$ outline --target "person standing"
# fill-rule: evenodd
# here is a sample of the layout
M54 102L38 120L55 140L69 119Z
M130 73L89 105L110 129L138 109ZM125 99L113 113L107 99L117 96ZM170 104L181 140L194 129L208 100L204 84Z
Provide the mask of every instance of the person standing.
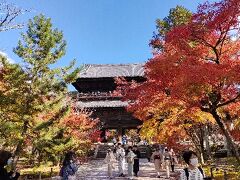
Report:
M108 166L108 176L111 180L113 177L113 171L114 167L113 164L115 160L115 158L112 150L110 149L108 149L107 152L106 156L104 160L104 161Z
M132 148L130 145L128 148L128 153L126 157L128 165L128 175L129 179L133 179L133 171L134 159L136 156L132 150Z
M203 170L198 165L198 158L196 153L192 151L185 151L183 154L183 158L186 163L187 163L188 167L180 171L180 175L179 179L182 180L203 180L205 175L204 174Z
M133 147L133 153L136 155L134 159L133 169L134 175L135 176L137 177L138 176L139 168L139 160L141 155L139 150L138 149L138 148L135 144Z
M122 144L125 145L127 144L127 137L128 136L124 135L122 137Z
M120 177L124 177L125 163L125 151L123 147L124 146L120 144L122 143L118 143L117 149L116 152L116 157L118 162L119 176Z
M152 161L153 160L155 167L155 169L157 173L157 178L160 178L160 173L162 161L163 158L161 153L159 149L160 148L155 148L153 153L151 157Z
M171 169L173 173L174 171L175 164L179 163L177 162L177 158L175 152L174 153L173 149L170 150L171 158Z
M170 169L172 158L170 153L168 149L166 147L163 155L164 159L164 164L166 172L167 178L170 178Z
M11 153L7 151L1 150L0 153L0 179L3 180L17 180L19 178L20 174L21 173L15 172L17 173L11 172L13 171L7 172L7 170L5 169L5 165L6 167L8 164L8 166L12 165L13 160L12 155Z
M64 180L75 179L75 175L78 169L78 166L76 160L76 154L72 151L68 151L70 152L67 152L63 161L63 166L62 166L60 171L60 175L62 178L62 180Z

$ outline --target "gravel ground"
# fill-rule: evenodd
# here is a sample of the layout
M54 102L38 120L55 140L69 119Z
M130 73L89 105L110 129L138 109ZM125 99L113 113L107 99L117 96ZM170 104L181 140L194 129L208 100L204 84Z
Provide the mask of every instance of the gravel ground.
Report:
M82 180L104 180L109 179L107 176L107 166L103 161L102 159L97 159L99 160L93 160L85 164L81 165L81 166L78 171L77 175L77 179ZM166 174L163 170L161 173L161 178L156 178L156 174L157 175L154 169L154 164L152 163L147 162L147 159L140 159L140 170L138 176L139 177L134 177L134 180L160 180L168 179L164 177L166 177ZM117 164L114 164L115 168L113 174L114 177L111 179L124 180L129 179L126 177L117 177L118 175L118 168ZM176 176L176 173L171 173L171 180L175 180L174 176ZM178 171L179 169L175 170ZM127 173L126 171L125 174ZM127 163L126 166L127 167ZM127 172L127 168L126 169Z

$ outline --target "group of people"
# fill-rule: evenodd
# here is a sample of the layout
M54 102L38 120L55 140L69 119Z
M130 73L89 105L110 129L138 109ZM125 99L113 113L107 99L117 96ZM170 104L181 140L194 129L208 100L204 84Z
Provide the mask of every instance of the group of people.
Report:
M140 152L136 146L129 146L126 152L124 146L118 143L117 148L115 152L111 149L108 150L106 157L104 161L108 166L108 175L110 179L113 178L113 169L115 169L114 164L117 160L118 165L119 177L124 177L125 165L127 162L127 175L129 179L133 179L133 176L138 176L139 168L139 164ZM158 178L160 178L160 172L165 170L166 174L166 178L170 179L170 171L175 172L175 165L179 163L175 152L171 149L166 148L162 151L159 147L154 147L150 157L147 158L154 163L155 168ZM198 158L196 153L192 151L186 151L182 154L182 158L188 166L183 169L178 173L178 178L176 179L183 180L198 180L209 179L211 178L206 178L204 173L202 169L198 165Z
M113 176L114 162L118 162L119 177L124 176L124 172L125 164L127 163L128 170L127 168L127 170L129 179L133 179L133 176L138 176L139 169L139 165L140 151L139 151L137 146L129 146L126 151L121 143L118 143L116 151L109 149L107 153L106 157L104 161L107 163L108 167L108 174L109 178L112 178ZM148 145L147 154L148 159L154 163L157 174L157 177L160 178L160 171L164 169L166 170L167 174L167 178L170 178L170 168L174 173L174 167L177 162L177 159L175 154L173 150L171 148L170 152L166 147L163 153L160 150L160 148L154 148L154 152L153 153L150 151L150 147Z
M19 172L7 171L7 169L11 169L13 165L13 158L12 154L8 151L2 150L0 150L0 180L15 180L19 179L20 175L20 173ZM65 155L62 166L60 171L60 175L62 180L66 180L75 179L75 175L78 169L78 164L79 164L77 160L76 155L73 151L70 151L65 154Z
M175 164L179 163L178 162L177 158L173 150L171 148L170 152L168 148L165 148L163 152L161 151L159 147L155 147L154 150L154 151L151 156L151 160L154 162L156 173L157 171L157 177L160 178L160 171L165 170L167 175L167 178L170 178L170 168L173 173L174 171Z
M110 179L113 178L113 169L115 169L114 164L114 162L118 162L119 177L123 177L125 176L124 172L125 170L125 163L127 163L128 167L128 175L129 179L133 179L133 176L137 176L138 174L139 168L139 164L140 152L137 147L138 146L129 146L127 150L126 152L124 148L124 147L125 146L120 143L118 143L115 151L111 150L113 149L108 149L107 154L104 161L108 166L108 175Z
M118 144L115 153L112 149L108 149L106 157L104 161L108 166L108 175L110 179L114 177L113 176L114 162L118 162L119 177L124 177L125 167L126 162L128 168L127 170L129 179L133 179L133 176L138 176L139 168L139 164L140 152L136 146L131 147L130 145L125 152L124 145ZM177 179L182 180L211 180L211 177L206 177L201 167L198 166L198 158L196 153L192 151L185 151L182 155L182 159L187 163L187 167L181 170ZM177 162L176 156L174 152L165 148L163 153L159 148L154 148L154 152L152 154L150 159L154 162L155 167L157 175L160 179L160 171L165 170L168 178L170 178L170 168L174 173L174 166ZM61 180L65 180L76 179L73 177L75 175L78 169L79 165L75 153L70 151L65 154L65 156L60 172ZM18 172L7 171L5 167L8 166L12 166L13 158L11 153L7 151L1 150L0 153L0 179L7 180L17 180L20 175Z

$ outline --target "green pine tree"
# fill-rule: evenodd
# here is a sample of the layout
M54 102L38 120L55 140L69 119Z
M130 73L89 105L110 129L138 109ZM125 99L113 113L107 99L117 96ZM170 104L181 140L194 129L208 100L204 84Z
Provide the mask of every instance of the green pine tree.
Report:
M188 23L190 19L192 16L192 12L182 6L176 6L175 8L171 8L169 12L168 16L162 19L157 19L156 22L156 26L157 32L154 33L153 40L152 42L156 42L156 40L165 40L166 35L170 30L171 29L180 25ZM152 47L160 50L162 49L162 45L158 43L151 43Z
M0 97L3 100L8 103L1 103L0 106L5 109L5 112L11 112L11 117L5 117L7 121L18 125L18 139L15 145L14 155L16 164L20 154L26 149L28 143L33 145L33 149L42 148L36 147L44 144L50 148L55 146L49 146L48 141L56 135L61 129L56 129L51 133L55 126L68 111L68 107L66 104L67 84L72 82L76 77L79 71L79 69L72 70L74 65L74 60L68 67L60 68L55 68L54 64L56 64L59 59L65 55L66 43L63 39L63 33L57 29L53 29L50 18L46 18L42 14L33 18L33 20L29 20L27 33L22 33L22 37L14 51L23 61L22 65L16 64L10 64L5 60L1 60L4 69L11 73L3 73L3 83L5 86L1 92ZM56 152L50 150L49 154Z

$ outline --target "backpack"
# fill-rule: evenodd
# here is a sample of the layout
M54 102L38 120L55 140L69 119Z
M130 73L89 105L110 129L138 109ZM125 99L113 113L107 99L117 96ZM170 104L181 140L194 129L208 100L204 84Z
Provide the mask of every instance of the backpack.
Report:
M188 168L184 168L185 174L187 178L187 180L189 180L189 173ZM203 171L201 167L198 167L199 170L204 177Z

